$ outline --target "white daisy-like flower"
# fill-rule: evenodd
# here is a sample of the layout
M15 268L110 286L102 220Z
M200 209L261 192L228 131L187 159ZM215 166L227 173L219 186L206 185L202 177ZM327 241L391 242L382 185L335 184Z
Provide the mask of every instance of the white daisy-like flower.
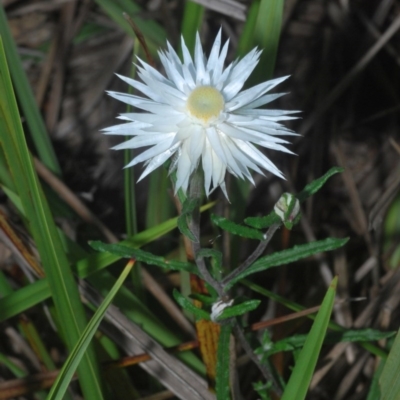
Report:
M284 179L281 172L254 144L266 148L292 153L283 146L287 141L277 136L297 135L279 122L295 118L288 115L298 111L259 109L285 93L265 94L288 77L287 76L271 80L242 91L243 85L258 63L261 51L254 49L243 58L235 61L224 69L229 40L224 45L221 51L221 30L214 41L208 60L204 55L199 35L197 34L193 60L182 38L183 63L179 58L171 45L167 42L168 50L159 52L159 56L166 73L166 78L152 67L139 59L138 74L142 82L126 77L117 75L123 80L147 97L113 92L109 92L109 95L138 109L147 111L121 114L119 118L129 122L104 129L104 134L129 135L134 137L112 149L134 149L147 146L152 146L133 159L126 167L130 167L145 161L145 169L139 181L172 157L170 172L177 170L175 193L180 187L186 193L190 177L201 161L204 172L205 191L207 196L219 185L227 198L225 179L226 171L242 179L246 178L254 184L249 168L263 175L262 168Z

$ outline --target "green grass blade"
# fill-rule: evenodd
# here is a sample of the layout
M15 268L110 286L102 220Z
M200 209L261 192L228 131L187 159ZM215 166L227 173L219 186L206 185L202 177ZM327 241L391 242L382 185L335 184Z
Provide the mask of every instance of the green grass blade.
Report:
M237 51L237 56L244 57L254 46L254 31L258 16L260 4L260 0L255 0L251 2L248 10L247 15L246 21L243 28L241 36L240 35Z
M335 276L327 292L304 345L301 351L281 400L293 400L291 399L301 400L305 398L311 380L328 326L335 299L337 280Z
M202 5L195 3L191 1L186 1L183 16L181 29L181 33L185 41L185 44L193 56L195 44L196 34L200 29L203 20L204 12L204 8ZM179 55L182 56L181 47L179 43Z
M52 297L62 324L62 334L67 342L67 347L71 350L79 338L81 333L86 325L86 316L72 272L63 249L59 235L36 174L23 132L5 55L2 41L0 38L0 138L14 182L32 234L38 249L47 278ZM83 391L87 400L102 398L100 375L93 350L90 350L85 356L78 373Z
M400 395L400 330L399 330L397 334L384 367L381 375L379 379L379 384L381 392L381 400L395 400L399 399Z
M154 53L160 47L165 45L166 32L164 30L160 25L153 20L148 20L138 17L133 16L138 15L144 11L133 1L129 0L96 0L96 2L129 36L136 37L131 27L123 16L124 11L132 18L139 29L148 40L149 49Z
M62 400L75 371L86 351L106 312L108 307L122 285L135 262L129 261L118 279L88 324L79 340L65 362L55 382L52 387L47 400Z
M273 76L280 38L283 12L284 0L261 0L258 12L256 23L254 29L254 45L258 46L263 50L260 61L251 78L257 83L269 79Z
M31 87L21 63L18 53L10 31L4 9L0 4L0 35L2 38L6 55L9 63L12 77L20 105L30 131L31 136L40 159L51 171L58 175L61 175L61 170L52 145L32 91Z

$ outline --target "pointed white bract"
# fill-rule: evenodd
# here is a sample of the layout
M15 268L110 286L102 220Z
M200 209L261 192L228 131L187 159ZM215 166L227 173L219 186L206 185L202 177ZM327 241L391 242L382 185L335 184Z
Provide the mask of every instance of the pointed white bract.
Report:
M224 64L228 47L228 40L221 49L221 30L215 40L208 59L204 55L199 36L197 35L193 60L182 38L183 63L179 58L171 45L167 42L167 50L159 52L160 59L166 73L166 77L146 63L139 59L138 72L141 82L127 77L118 76L146 97L114 92L108 92L111 96L144 112L123 113L119 118L128 122L102 130L105 134L128 135L133 137L113 149L134 149L146 146L151 146L132 160L126 168L145 161L145 169L140 178L142 179L172 157L170 172L177 170L175 192L180 189L187 191L191 175L201 162L204 173L205 191L207 196L219 185L227 198L225 179L226 171L242 179L247 179L254 184L250 169L262 174L262 168L282 178L282 173L255 145L284 152L292 153L282 145L289 142L277 136L292 136L297 134L280 124L281 121L293 119L293 111L258 109L284 94L265 94L288 77L274 79L242 91L243 86L259 61L260 51L254 49L239 61L234 62L224 69Z

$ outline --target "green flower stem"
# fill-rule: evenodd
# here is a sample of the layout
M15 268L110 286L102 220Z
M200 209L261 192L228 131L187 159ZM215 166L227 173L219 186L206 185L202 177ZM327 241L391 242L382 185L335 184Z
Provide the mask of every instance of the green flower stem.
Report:
M188 197L190 200L197 199L197 205L191 215L191 219L189 223L189 229L197 240L191 241L193 254L195 262L203 279L211 286L215 289L221 298L224 296L224 290L222 284L213 278L208 270L203 256L198 256L199 251L201 250L200 241L200 208L204 178L201 169L197 168L190 178L190 183Z
M261 241L253 253L238 267L227 276L221 281L222 286L225 291L225 287L229 285L230 281L238 276L258 259L264 251L267 246L277 230L283 223L277 223L272 225L271 225L265 235L266 239Z

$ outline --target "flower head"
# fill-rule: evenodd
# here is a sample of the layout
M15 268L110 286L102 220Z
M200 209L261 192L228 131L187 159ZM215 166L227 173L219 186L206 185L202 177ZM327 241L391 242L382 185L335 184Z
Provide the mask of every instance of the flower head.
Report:
M246 178L254 184L249 168L262 174L261 168L283 178L282 172L254 145L290 153L283 145L289 142L277 136L297 135L279 122L295 118L288 115L297 111L259 109L284 94L265 94L288 77L274 79L241 91L245 82L256 66L261 52L255 48L243 58L232 63L224 69L229 40L221 47L221 30L215 40L208 59L204 56L199 36L196 37L195 52L193 60L182 38L183 63L167 41L167 51L159 51L160 59L166 73L166 78L152 67L139 59L138 73L142 82L126 77L118 76L146 97L114 92L108 92L113 97L145 112L123 113L119 118L128 123L109 127L104 130L105 134L129 135L134 137L113 148L124 149L151 146L133 159L126 168L145 161L145 169L140 178L142 179L173 156L170 171L176 170L177 176L175 191L181 188L185 193L189 184L189 178L200 162L204 171L205 191L207 195L220 185L226 197L225 180L226 171L242 179Z

